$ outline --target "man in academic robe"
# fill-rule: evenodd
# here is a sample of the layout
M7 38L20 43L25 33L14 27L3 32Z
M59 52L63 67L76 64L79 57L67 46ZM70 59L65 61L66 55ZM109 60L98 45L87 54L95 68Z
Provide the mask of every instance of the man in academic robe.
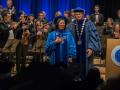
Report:
M76 20L72 21L69 26L69 27L71 30L71 32L74 37L76 43L77 55L76 61L75 59L74 61L75 65L76 65L74 70L75 76L75 80L79 80L84 79L89 68L92 67L92 62L91 58L94 52L95 52L100 49L100 41L98 32L97 32L94 24L89 20L88 20L84 17L85 13L85 10L78 7L79 8L74 9L75 16Z

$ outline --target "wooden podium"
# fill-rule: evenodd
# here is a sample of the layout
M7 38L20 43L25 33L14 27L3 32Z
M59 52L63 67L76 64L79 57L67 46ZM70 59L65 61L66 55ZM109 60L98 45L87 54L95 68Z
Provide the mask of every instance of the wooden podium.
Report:
M114 56L116 56L116 55L114 55L114 52L116 52L120 50L120 39L107 39L107 48L106 61L106 79L110 76L116 74L120 74L120 65L118 64L117 66L117 63L115 63L113 58L116 58ZM117 57L120 57L120 55L118 52L117 54Z

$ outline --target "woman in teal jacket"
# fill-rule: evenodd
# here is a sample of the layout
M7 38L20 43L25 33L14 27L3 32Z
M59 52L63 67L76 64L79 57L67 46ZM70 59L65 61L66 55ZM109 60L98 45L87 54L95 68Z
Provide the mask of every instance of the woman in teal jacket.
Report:
M59 65L59 66L63 65L67 65L68 63L72 63L73 61L72 62L73 58L77 57L76 56L76 46L73 36L70 31L69 29L66 29L67 21L65 17L60 16L56 18L55 17L54 23L56 27L56 29L52 32L49 34L46 45L46 53L50 58L50 64L55 65Z

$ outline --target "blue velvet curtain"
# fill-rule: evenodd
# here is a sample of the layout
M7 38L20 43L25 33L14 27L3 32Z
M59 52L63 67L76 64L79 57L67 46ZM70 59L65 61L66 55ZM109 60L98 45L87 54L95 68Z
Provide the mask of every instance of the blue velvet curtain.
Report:
M64 11L67 10L73 9L77 7L80 7L86 10L86 14L91 14L92 12L92 8L94 4L94 0L13 0L14 6L15 6L17 10L17 16L18 14L18 13L20 10L24 10L28 16L30 13L33 13L36 17L39 11L40 12L42 10L46 11L47 15L47 17L49 20L53 19L54 15L57 10L60 10L62 13L62 15ZM6 7L6 0L0 0L0 4L4 6L2 7Z

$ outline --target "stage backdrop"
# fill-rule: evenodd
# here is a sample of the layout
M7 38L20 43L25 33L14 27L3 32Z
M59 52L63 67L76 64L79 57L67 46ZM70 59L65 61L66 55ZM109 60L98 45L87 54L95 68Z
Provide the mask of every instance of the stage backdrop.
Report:
M14 4L14 6L15 6L17 10L17 14L18 16L18 12L21 10L24 10L28 16L30 13L33 13L36 17L39 11L40 12L42 10L46 11L47 15L47 17L49 20L53 19L54 15L57 10L60 10L62 13L62 15L64 11L67 10L68 10L78 7L84 8L86 10L86 14L91 14L92 12L92 10L94 3L93 1L95 0L13 0ZM6 0L0 0L0 4L4 6L2 7L6 7Z

